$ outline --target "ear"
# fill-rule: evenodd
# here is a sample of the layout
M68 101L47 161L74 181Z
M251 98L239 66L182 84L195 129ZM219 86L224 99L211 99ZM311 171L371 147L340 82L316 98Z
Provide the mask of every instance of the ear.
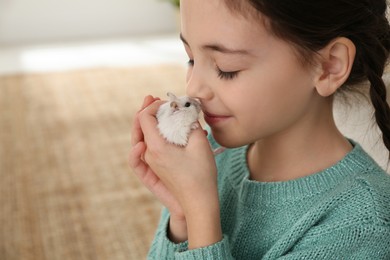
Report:
M320 65L321 65L315 87L320 95L326 97L331 95L335 93L339 87L343 85L348 78L350 74L355 57L356 52L356 48L353 42L347 38L343 37L335 39L329 43L326 47L319 51L321 58Z
M174 111L178 110L178 104L174 101L173 100L170 104L170 106Z
M168 91L167 96L168 96L170 101L173 101L177 99L177 98L173 93L169 92Z

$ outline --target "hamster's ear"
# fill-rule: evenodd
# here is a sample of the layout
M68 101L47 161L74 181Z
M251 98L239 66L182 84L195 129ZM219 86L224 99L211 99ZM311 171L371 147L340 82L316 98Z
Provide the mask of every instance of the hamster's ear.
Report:
M177 110L178 109L178 105L175 101L171 101L173 102L170 102L170 106L173 110Z
M177 98L173 93L169 92L168 91L167 96L168 96L170 101L173 101L177 99Z

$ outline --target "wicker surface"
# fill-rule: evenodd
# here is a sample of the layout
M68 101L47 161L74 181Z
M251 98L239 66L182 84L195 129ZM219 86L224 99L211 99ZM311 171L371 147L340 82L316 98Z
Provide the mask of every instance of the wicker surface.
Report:
M150 93L163 97L167 91L184 94L185 69L177 66L157 66L131 69L99 69L46 74L20 75L0 77L0 260L27 260L31 259L66 260L92 259L96 260L145 259L160 214L160 205L138 181L127 165L132 117L142 102L143 96ZM361 127L362 119L356 118L360 130L348 122L350 133L358 132L355 139L368 140L364 135L366 127ZM363 113L359 112L345 114L341 121ZM377 155L387 158L382 147L378 147ZM375 138L366 145L371 146L370 142L377 143L379 139Z
M176 66L158 66L154 67L123 69L100 69L44 74L7 76L0 79L0 260L24 259L76 260L81 259L145 259L160 213L160 205L138 181L127 165L127 157L129 149L131 121L145 94L152 93L162 96L169 90L182 95L185 75L184 68Z

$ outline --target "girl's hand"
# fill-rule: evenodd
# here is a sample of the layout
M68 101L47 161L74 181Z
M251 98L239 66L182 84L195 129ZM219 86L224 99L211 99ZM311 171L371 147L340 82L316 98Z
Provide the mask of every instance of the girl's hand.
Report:
M140 180L159 200L170 212L171 216L170 223L171 235L171 239L176 242L186 241L187 237L187 230L186 223L183 211L177 200L161 181L160 179L153 171L145 161L144 156L147 147L144 141L144 137L139 120L140 113L148 106L154 102L156 102L160 99L150 96L145 97L142 107L135 116L133 123L131 141L132 148L129 157L129 165L134 171L136 175Z
M145 161L161 180L168 189L179 200L184 211L192 207L195 196L199 202L200 197L208 197L209 193L214 195L216 188L216 168L213 154L203 130L199 128L191 132L187 146L183 148L175 145L169 144L162 138L157 129L157 122L155 115L159 107L163 102L157 101L145 108L139 115L140 126L144 136L144 141L147 148L145 152Z
M189 243L190 247L196 247L205 246L220 240L221 236L219 217L219 205L217 187L217 172L213 153L203 130L199 128L191 132L187 146L183 148L175 145L168 144L160 135L157 128L157 121L155 116L159 107L163 102L157 101L151 104L141 111L138 116L139 120L137 127L139 135L143 137L142 145L135 146L135 154L144 154L144 160L142 160L141 168L137 168L142 172L153 172L153 178L158 179L159 185L164 186L164 193L170 194L170 202L174 201L177 202L185 217L187 224Z

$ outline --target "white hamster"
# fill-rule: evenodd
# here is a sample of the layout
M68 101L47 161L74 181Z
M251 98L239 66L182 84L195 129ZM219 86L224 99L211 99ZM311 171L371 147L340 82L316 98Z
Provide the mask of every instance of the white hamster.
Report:
M188 137L191 131L192 130L200 127L198 120L199 114L201 110L201 105L199 101L193 98L187 96L177 97L171 93L167 93L168 98L169 96L169 101L160 106L156 116L158 123L158 128L162 136L170 143L175 144L181 146L186 146L188 141Z

